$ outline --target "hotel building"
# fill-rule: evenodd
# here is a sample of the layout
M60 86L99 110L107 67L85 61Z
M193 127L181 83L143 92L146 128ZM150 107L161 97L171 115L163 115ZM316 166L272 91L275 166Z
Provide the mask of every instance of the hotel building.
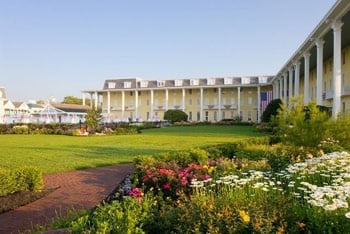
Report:
M302 96L305 105L312 102L329 107L332 112L332 116L336 118L339 113L350 113L350 0L338 0L292 56L274 76L262 76L203 78L164 80L144 80L137 78L119 78L105 80L103 88L99 90L87 90L81 92L89 95L95 107L101 107L106 122L113 122L130 120L147 121L162 120L165 111L171 109L179 109L187 113L190 121L219 121L223 119L232 119L239 118L245 121L260 122L261 115L268 102L273 98L281 98L290 106L293 97Z

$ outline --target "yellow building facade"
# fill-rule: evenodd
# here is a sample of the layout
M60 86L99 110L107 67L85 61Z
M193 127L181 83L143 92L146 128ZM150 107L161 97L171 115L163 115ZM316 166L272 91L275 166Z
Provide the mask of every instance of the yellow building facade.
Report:
M224 119L232 119L239 118L245 121L260 122L261 115L268 102L273 98L280 98L291 107L293 98L298 97L302 99L305 105L311 102L328 107L332 112L333 118L337 118L338 114L350 113L350 0L338 0L315 28L275 76L248 77L231 77L169 80L144 80L136 78L118 79L109 79L105 81L103 89L83 91L83 94L89 94L96 107L101 107L106 121L121 121L132 120L147 121L162 120L165 111L171 109L180 109L187 113L190 121L208 121L215 122Z
M333 118L337 118L338 114L346 114L350 112L350 1L344 0L338 0L324 17L318 25L310 34L303 43L272 80L273 89L275 98L282 98L290 107L294 97L301 97L305 105L313 101L318 105L327 106L332 112Z
M262 76L260 77L234 77L212 78L190 79L164 80L144 80L137 78L121 78L105 80L105 82L102 90L97 90L85 91L94 102L94 106L101 107L105 122L148 121L159 121L163 120L164 112L171 109L181 110L187 113L189 121L196 122L204 122L202 121L216 122L226 119L235 119L239 118L243 121L250 122L260 122L260 117L264 107L260 98L269 96L272 101L272 89L271 82L272 76Z

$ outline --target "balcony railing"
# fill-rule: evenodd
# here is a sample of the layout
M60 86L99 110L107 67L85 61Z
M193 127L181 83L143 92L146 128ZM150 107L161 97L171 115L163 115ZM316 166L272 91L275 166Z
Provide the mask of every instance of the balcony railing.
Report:
M327 92L323 92L322 95L323 99L326 100L333 99L333 91L325 91ZM341 96L350 96L350 88L343 88L341 91Z

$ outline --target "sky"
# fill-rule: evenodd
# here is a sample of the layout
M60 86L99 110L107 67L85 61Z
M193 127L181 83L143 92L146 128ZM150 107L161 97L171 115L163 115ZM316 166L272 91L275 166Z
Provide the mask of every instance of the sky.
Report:
M137 77L148 80L169 79L180 79L234 76L275 75L304 41L337 0L172 0L35 0L0 0L0 85L6 88L7 98L13 101L46 100L53 98L61 102L65 96L82 97L82 90L101 90L105 79L124 77Z

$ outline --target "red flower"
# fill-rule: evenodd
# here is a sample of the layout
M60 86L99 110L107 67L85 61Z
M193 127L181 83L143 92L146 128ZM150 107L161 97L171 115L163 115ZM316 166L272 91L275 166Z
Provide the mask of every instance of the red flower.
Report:
M170 184L171 183L167 182L163 185L163 189L168 190L170 189Z

